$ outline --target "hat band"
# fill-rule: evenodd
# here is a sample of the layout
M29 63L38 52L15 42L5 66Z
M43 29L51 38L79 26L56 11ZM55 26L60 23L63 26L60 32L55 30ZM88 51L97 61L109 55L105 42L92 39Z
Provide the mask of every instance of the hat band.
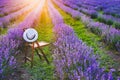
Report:
M35 34L30 38L29 39L28 34L26 34L27 39L31 40L35 38L37 36Z

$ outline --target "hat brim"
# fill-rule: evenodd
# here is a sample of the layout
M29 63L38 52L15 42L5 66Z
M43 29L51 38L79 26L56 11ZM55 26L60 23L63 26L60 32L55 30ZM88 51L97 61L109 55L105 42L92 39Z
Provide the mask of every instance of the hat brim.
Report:
M26 30L25 31L23 34L23 39L27 42L35 42L38 38L38 34L36 30L31 28ZM33 34L34 32L34 36L31 38L29 38L27 34L32 31Z

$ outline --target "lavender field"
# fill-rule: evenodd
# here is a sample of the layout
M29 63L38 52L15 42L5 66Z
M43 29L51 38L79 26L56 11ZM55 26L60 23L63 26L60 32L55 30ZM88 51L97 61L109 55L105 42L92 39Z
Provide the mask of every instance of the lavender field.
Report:
M0 80L120 80L120 0L0 0ZM32 55L32 49L30 46L26 46L27 42L23 39L23 35L26 29L30 28L34 28L38 33L38 41L45 41L51 44L46 47L42 48L49 62L48 65L43 57L45 55L38 56L34 50L34 55ZM31 62L25 62L24 58L26 53L27 53L29 57L34 56L33 67L31 68Z

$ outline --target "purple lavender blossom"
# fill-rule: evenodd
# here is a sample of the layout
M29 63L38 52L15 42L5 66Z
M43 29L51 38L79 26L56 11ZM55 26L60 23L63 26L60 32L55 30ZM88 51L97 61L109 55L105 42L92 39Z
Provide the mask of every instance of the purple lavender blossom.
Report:
M59 78L61 80L69 79L70 80L78 79L93 80L102 80L102 79L104 80L109 79L107 80L112 80L113 78L112 72L107 73L104 68L100 68L99 65L99 64L96 59L97 58L94 54L93 49L87 46L80 40L75 36L73 29L68 26L64 24L59 24L54 27L54 31L56 35L57 40L54 44L55 47L54 52L54 61L56 69L56 74ZM105 75L104 77L102 76Z
M59 2L61 1L53 0L61 9L70 14L73 16L75 12L77 12L79 13L74 15L76 16L80 16L77 18L81 18L82 21L84 21L82 22L86 24L86 27L91 29L91 31L99 35L101 35L101 36L104 42L105 41L108 45L113 46L117 51L119 47L116 46L119 46L118 43L120 39L119 40L120 34L120 30L114 29L116 28L108 27L110 26L102 23L101 23L93 21L91 18L85 15L78 11L72 9L67 6L66 7L63 3Z
M2 22L2 25L1 23L0 27L4 27L2 26L6 25L10 23L10 21L14 19L14 20L18 18L18 17L32 9L32 7L34 7L38 2L35 1L35 2L30 5L25 7L25 8L20 9L20 10L10 14L3 17L0 17L0 22Z
M89 47L79 39L77 37L74 33L73 29L69 26L63 23L59 24L53 24L55 25L54 30L55 35L56 39L56 42L54 44L55 47L53 51L54 54L53 55L55 67L56 75L57 76L59 80L82 80L80 79L87 80L112 80L113 78L112 72L110 71L109 73L105 71L105 69L104 68L100 68L99 63L96 59L97 59L96 55L94 55L94 53L93 49ZM58 17L51 17L53 21L58 19L61 16L56 16ZM52 14L52 13L57 15L60 13L52 11L48 11ZM67 7L66 10L62 7L66 7L64 5L60 6L66 11L67 11ZM56 4L58 2L54 0ZM59 3L58 3L59 5L61 4ZM104 24L99 24L102 25ZM53 9L55 9L54 7ZM92 21L91 19L90 21ZM86 20L85 22L87 22ZM102 29L101 27L100 29ZM69 10L68 11L69 13ZM88 23L89 25L89 22Z

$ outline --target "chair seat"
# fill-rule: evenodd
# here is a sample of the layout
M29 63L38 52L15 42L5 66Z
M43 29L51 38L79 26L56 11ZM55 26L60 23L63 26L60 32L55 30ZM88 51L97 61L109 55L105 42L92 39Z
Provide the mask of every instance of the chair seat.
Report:
M42 41L38 42L39 46L38 47L37 43L34 43L34 48L43 47L49 45L49 43ZM33 47L33 44L29 44L29 46Z

